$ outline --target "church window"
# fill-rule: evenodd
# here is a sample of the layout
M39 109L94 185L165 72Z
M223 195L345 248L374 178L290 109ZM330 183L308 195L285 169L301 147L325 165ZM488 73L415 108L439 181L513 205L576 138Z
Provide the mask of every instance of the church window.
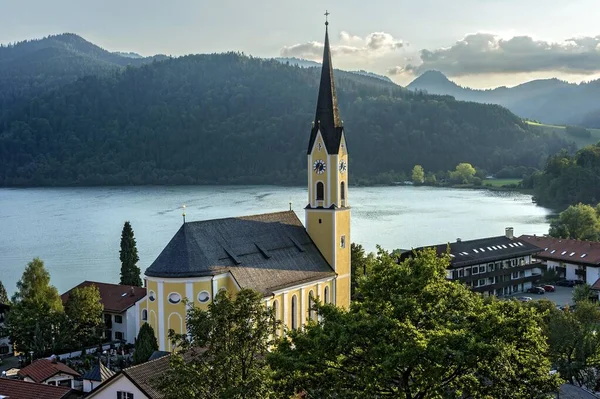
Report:
M276 330L276 334L278 335L278 331L277 327L279 318L278 309L278 302L276 299L273 303L272 308L274 320L274 324L273 328Z
M170 293L168 297L168 301L172 304L178 304L181 300L181 295L177 293Z
M341 182L340 184L340 188L341 198L343 200L345 200L345 182Z
M143 321L146 321L148 318L148 313L146 309L143 309L142 312L142 316L141 316Z
M156 297L155 292L151 290L150 292L149 290L149 300L153 302L154 300L155 302Z
M318 182L316 186L316 199L317 201L322 200L320 201L324 200L324 185L322 182Z
M308 315L310 320L315 320L316 318L316 310L312 308L316 305L315 304L314 295L312 290L310 291L309 292L308 299L309 311L308 309L309 314Z
M326 286L324 289L324 302L325 304L329 304L330 303L329 294L329 287Z
M210 294L207 292L209 291L203 291L198 294L198 301L201 303L207 303L210 298Z
M340 238L340 246L341 248L345 248L346 246L346 239L345 235L342 235Z
M298 322L297 307L298 309L297 302L297 297L295 294L292 298L291 303L291 328L293 329L297 329L298 327Z

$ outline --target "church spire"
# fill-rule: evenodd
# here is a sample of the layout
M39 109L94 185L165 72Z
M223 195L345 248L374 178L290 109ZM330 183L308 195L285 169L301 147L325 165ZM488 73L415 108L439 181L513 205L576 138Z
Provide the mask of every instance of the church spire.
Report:
M326 20L325 24L326 28L322 66L314 126L308 150L310 154L317 131L321 131L328 153L333 154L337 153L340 142L342 129L342 122L339 114L334 79L334 75L328 33L328 24L327 17L329 13L325 12Z

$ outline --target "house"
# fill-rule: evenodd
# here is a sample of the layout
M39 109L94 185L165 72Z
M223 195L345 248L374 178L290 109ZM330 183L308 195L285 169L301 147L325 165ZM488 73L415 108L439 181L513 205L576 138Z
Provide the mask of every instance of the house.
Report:
M90 392L115 375L115 372L104 366L100 360L97 365L89 371L83 375L83 392Z
M72 389L75 387L75 379L81 377L79 373L55 359L51 360L45 359L39 359L22 369L17 373L18 377L27 382L65 387Z
M0 336L0 357L8 355L13 352L11 343L8 336ZM10 305L0 303L0 333L2 330L3 325L4 327L4 322L8 313L10 309Z
M348 184L348 154L344 128L338 107L328 34L328 28L326 23L323 59L314 121L308 137L307 164L308 195L303 224L292 210L288 211L205 221L185 222L185 216L181 227L145 272L147 295L140 303L139 319L153 327L160 350L167 351L173 350L168 335L169 329L179 334L186 333L186 312L189 305L206 309L221 289L233 293L246 287L262 293L265 306L272 308L283 328L277 333L282 334L285 328L297 329L315 314L309 310L313 301L318 298L323 302L346 308L350 306L350 228L351 220ZM266 152L262 156L274 156Z
M543 250L536 255L536 258L546 264L549 270L555 270L559 276L568 280L582 281L592 286L600 277L600 242L583 241L571 239L563 239L546 236L526 235L521 235L520 239L528 242L541 248Z
M447 273L447 278L451 280L457 280L464 283L474 291L489 295L501 296L524 292L529 288L536 285L540 281L544 265L533 257L542 250L536 246L520 238L515 238L513 234L513 228L505 228L506 235L466 241L458 240L452 243L441 244L432 246L438 254L445 254L449 247L451 260ZM400 256L400 261L413 256L414 251L404 251ZM416 251L427 247L415 248Z
M110 378L92 391L86 398L103 399L162 399L163 395L156 389L155 384L167 370L169 366L169 356L163 356L163 357L124 369Z
M137 336L137 332L140 326L138 314L140 313L139 304L140 300L146 296L146 288L97 282L85 281L72 289L85 287L93 285L98 288L103 306L104 306L105 338L108 341L119 340L133 344ZM61 295L62 303L66 303L72 290Z
M68 387L55 386L40 384L19 380L4 378L0 378L0 398L15 399L75 399L81 397L81 393L73 390Z

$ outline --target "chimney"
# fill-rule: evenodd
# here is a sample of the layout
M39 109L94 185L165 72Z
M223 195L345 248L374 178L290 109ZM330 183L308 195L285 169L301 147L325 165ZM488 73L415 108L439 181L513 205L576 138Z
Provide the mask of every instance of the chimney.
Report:
M456 239L456 242L460 243L462 240L460 237Z
M130 296L133 296L131 297L135 296L135 293L134 288L132 285L130 288Z
M514 231L513 227L506 227L505 230L505 236L510 239L512 240L514 237Z

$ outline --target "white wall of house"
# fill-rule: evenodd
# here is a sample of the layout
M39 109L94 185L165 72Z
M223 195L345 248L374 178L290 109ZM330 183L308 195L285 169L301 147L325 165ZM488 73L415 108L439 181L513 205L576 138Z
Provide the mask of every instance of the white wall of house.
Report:
M600 278L600 268L596 267L587 266L586 269L586 280L587 284L592 285Z
M148 399L148 397L139 390L128 378L121 374L109 382L106 386L91 394L86 398L105 399L117 399L117 392L121 391L133 393L134 399Z
M69 386L70 388L74 388L74 376L66 374L60 373L59 373L41 382L42 384L51 385L59 385L59 381L68 380L69 380ZM31 382L36 382L28 377L26 377L25 376L24 381Z
M87 393L90 392L101 384L101 382L99 381L95 381L84 379L83 382L83 392Z
M137 317L138 312L136 312L137 306L131 306L126 312L124 319L125 326L126 331L125 336L127 343L134 344L137 336Z
M566 279L569 280L578 280L579 278L580 277L576 275L575 272L578 268L577 266L570 264L566 263L568 264L565 264L566 270Z

